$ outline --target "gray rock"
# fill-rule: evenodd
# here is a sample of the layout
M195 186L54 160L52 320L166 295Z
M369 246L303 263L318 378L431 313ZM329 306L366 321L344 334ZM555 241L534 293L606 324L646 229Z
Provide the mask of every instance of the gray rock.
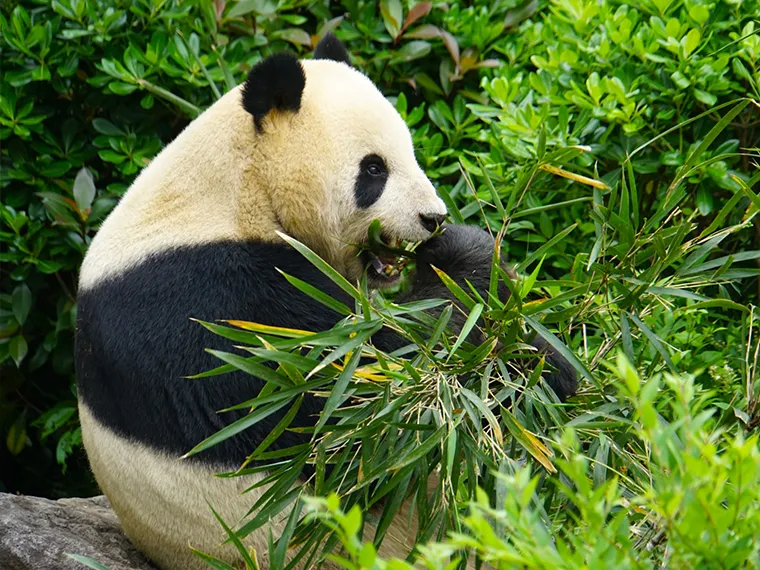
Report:
M63 499L56 501L41 498L0 493L0 570L86 570L87 566L69 558L68 553L85 556L101 564L110 570L157 570L154 566L136 549L122 531L117 517L104 496L82 499Z

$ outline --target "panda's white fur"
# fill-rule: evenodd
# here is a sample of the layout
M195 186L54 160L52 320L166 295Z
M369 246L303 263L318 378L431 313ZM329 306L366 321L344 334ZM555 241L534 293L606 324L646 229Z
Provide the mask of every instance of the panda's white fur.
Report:
M210 567L193 553L190 547L209 553L237 566L241 563L233 545L221 546L227 536L209 509L209 504L232 528L248 519L243 519L250 508L265 491L266 487L247 493L243 492L263 477L258 475L224 478L216 477L219 470L211 466L191 464L117 435L96 420L85 405L80 403L79 408L84 443L92 470L103 493L107 496L119 518L124 531L140 550L145 553L164 570L206 570ZM380 556L405 558L414 546L414 538L417 527L416 511L410 512L410 501L406 501L389 529L379 550ZM271 521L263 530L251 534L243 541L247 547L255 550L262 570L268 568L268 533L270 529L275 540L282 533L288 513L287 509L284 514ZM375 527L369 522L365 525L364 540L372 540ZM327 570L343 568L326 561L321 567ZM432 476L427 486L432 493L438 482Z
M98 232L81 267L80 296L96 293L100 284L114 282L155 255L178 248L230 241L279 242L276 231L284 232L307 244L347 277L356 280L363 269L351 243L365 241L370 220L378 217L391 236L411 240L423 240L431 234L420 222L420 215L444 215L446 208L415 160L411 138L404 121L368 78L344 63L328 60L301 60L306 82L298 112L273 110L265 116L259 133L242 103L242 86L232 90L196 119L144 169ZM96 480L116 511L129 538L165 570L188 570L208 567L189 551L190 546L232 561L237 559L233 546L219 546L226 536L208 507L209 502L231 526L239 522L263 490L241 495L258 477L218 479L219 466L192 463L113 430L98 419L87 398L81 399L79 408L84 444ZM357 209L353 192L357 166L367 153L383 154L390 174L381 197L369 208ZM404 516L389 531L380 553L406 556L413 543L413 530ZM247 537L246 545L255 549L265 569L268 527ZM275 519L270 525L276 539L284 521ZM173 409L158 421L172 422ZM83 342L83 361L92 349ZM142 409L125 410L140 417ZM162 346L149 347L160 353Z
M379 218L390 235L415 242L431 235L420 223L419 215L446 215L445 205L415 159L410 133L401 116L365 75L343 63L329 60L302 60L306 81L298 113L271 113L264 121L264 133L257 134L241 102L242 85L232 90L196 119L144 169L98 232L81 267L80 286L85 289L144 260L148 254L182 245L203 244L226 239L237 240L256 239L279 240L274 231L283 231L310 246L346 276L356 279L362 270L355 249L346 244L366 242L367 229L373 218ZM390 175L380 199L369 208L358 210L353 200L357 164L368 153L381 153L388 163Z

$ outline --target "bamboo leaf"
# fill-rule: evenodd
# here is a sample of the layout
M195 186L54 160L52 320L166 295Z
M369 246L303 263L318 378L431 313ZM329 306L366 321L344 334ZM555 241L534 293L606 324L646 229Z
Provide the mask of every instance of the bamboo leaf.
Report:
M183 459L189 457L220 443L236 435L268 417L282 408L290 402L286 401L259 408L223 428L197 445L182 456Z
M726 102L708 109L704 112L679 123L675 126L660 133L647 141L632 151L625 160L628 162L640 152L660 139L674 132L681 130L686 126L694 122L704 118L724 108L745 100L746 99L734 99L734 100Z
M339 287L353 298L357 300L361 300L361 295L359 291L345 279L342 275L310 249L295 239L281 232L277 231L277 235L279 236L305 257L311 263L316 267Z
M256 459L265 452L269 447L290 425L300 409L303 401L303 394L300 394L291 408L259 445L248 457L244 465Z
M281 512L291 503L296 500L303 491L301 487L299 486L282 495L280 499L267 506L267 508L261 508L255 518L244 524L238 531L238 535L242 537L247 536L265 524L275 515Z
M490 425L499 444L503 446L504 440L502 432L497 420L493 413L485 404L482 399L467 388L462 388L460 391L461 394L471 401L472 404L477 408Z
M435 327L432 332L426 346L428 349L432 349L439 340L450 320L453 310L453 305L450 304L445 307L436 323Z
M635 363L636 361L634 357L633 343L629 324L624 312L620 314L620 323L622 338L623 350L630 363Z
M446 426L442 425L424 441L418 446L413 448L410 452L405 454L395 463L390 467L386 471L396 471L419 460L432 450L435 446L439 444L446 434Z
M733 176L733 180L737 182L740 186L745 195L749 198L752 203L757 210L760 210L760 197L754 192L750 189L748 185L743 182L740 178Z
M610 448L609 440L602 432L600 439L599 444L595 458L593 474L594 483L595 487L600 488L606 482L608 469L607 467Z
M454 222L454 223L461 224L465 223L465 220L456 202L452 196L445 190L438 191L439 196L444 202L449 215Z
M301 371L311 370L320 363L314 358L305 357L298 354L272 349L262 349L250 347L240 347L245 350L267 361L272 361L277 362L283 365L287 365Z
M317 301L340 314L346 316L354 314L348 306L328 295L322 291L311 285L278 269L277 270L290 284Z
M535 436L522 426L518 420L506 408L501 407L500 411L502 420L510 433L520 445L550 473L556 473L557 471L550 459L551 455L551 451L538 440Z
M476 304L475 300L471 297L454 281L444 272L432 265L433 269L444 284L452 293L468 310L472 310Z
M736 207L744 195L740 192L735 192L733 196L726 202L709 226L700 233L700 238L706 237L716 231L723 223L726 218Z
M409 466L408 468L396 473L386 485L376 493L373 499L384 496L388 493L392 491L390 500L385 501L380 521L376 528L374 539L375 543L382 540L391 524L398 515L404 499L407 495L409 483L413 472L413 466Z
M566 178L579 183L603 190L608 190L609 186L603 182L581 175L564 170L548 164L541 164L539 168L552 174Z
M596 381L588 370L579 360L572 351L571 351L552 333L536 320L532 317L523 314L523 319L551 346L565 358L573 367L580 374L596 385Z
M237 369L234 365L226 364L221 366L205 372L200 373L193 375L183 377L189 379L201 379L216 376L233 372Z
M323 409L320 415L320 419L315 428L314 435L317 435L333 413L337 408L341 399L345 396L346 389L360 361L361 353L357 351L352 354L348 363L341 373L332 389Z
M673 188L679 183L684 173L688 172L695 164L717 137L749 103L751 99L742 99L716 123L701 142L688 157L679 171L679 174L671 184L669 190Z
M661 355L671 370L676 374L677 371L667 351L664 347L662 342L656 334L652 332L650 328L645 324L636 316L630 313L626 313L636 324L654 347Z
M681 272L681 275L686 276L697 274L718 268L727 263L730 265L737 262L760 259L760 250L755 250L753 251L747 251L717 258Z
M224 322L241 329L266 334L284 336L290 338L297 338L317 334L313 332L299 329L271 326L252 322L236 320L225 320Z
M696 310L713 308L717 307L727 309L736 310L747 314L751 313L750 309L746 306L727 299L714 299L700 302L698 302L692 305L677 308L677 312L684 313Z
M522 217L532 216L537 213L558 209L566 208L574 204L592 201L594 197L585 196L578 198L549 204L525 209L514 213L511 215L511 219L518 219Z
M232 542L246 565L247 570L248 569L258 568L258 564L256 564L240 540L235 533L225 522L222 518L216 511L211 504L207 502L207 504L215 517L224 530L228 537L228 541Z
M252 358L246 358L230 353L208 349L206 351L239 370L273 384L282 388L290 388L294 384L285 376Z
M293 537L298 520L303 507L303 501L299 500L291 511L288 520L277 541L277 548L269 561L272 568L285 568L286 553Z
M238 569L212 556L190 547L190 551L197 556L202 560L211 568L215 570L238 570ZM258 566L254 568L258 570Z
M261 343L259 335L250 332L246 332L228 327L206 322L191 318L190 320L198 323L211 332L223 338L231 340L235 342L256 345L260 345ZM229 321L221 321L226 322L233 324Z
M525 299L532 289L536 281L545 257L541 257L536 267L529 277L523 282L521 287L520 294L521 299Z
M372 329L357 333L355 336L323 358L319 364L310 371L306 377L307 379L317 373L336 360L359 347L363 344L376 332L382 328L383 324L378 322Z
M268 393L261 393L252 399L229 407L219 411L226 412L241 409L252 409L267 404L279 402L283 400L292 400L299 397L307 392L317 390L328 384L332 380L329 378L319 378L290 388Z
M576 228L578 224L574 223L563 230L545 243L534 252L527 257L527 258L517 265L516 269L518 273L522 272L536 260L545 256L555 245L559 243Z
M475 305L462 328L457 339L449 352L449 356L447 357L447 361L457 350L465 340L470 333L482 313L484 306L480 304Z
M66 553L66 556L94 570L110 570L109 568L91 558L82 555Z
M477 156L477 162L483 174L489 189L494 205L501 220L504 221L507 219L507 214L500 197L490 177L487 173L480 156Z

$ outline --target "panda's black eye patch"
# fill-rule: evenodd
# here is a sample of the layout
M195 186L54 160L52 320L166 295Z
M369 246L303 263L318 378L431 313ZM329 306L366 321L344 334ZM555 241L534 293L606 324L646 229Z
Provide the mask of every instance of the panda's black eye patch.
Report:
M386 164L383 158L375 154L369 154L364 157L360 163L358 175L355 184L355 197L358 208L366 208L372 205L379 199L383 192L388 178L388 172Z

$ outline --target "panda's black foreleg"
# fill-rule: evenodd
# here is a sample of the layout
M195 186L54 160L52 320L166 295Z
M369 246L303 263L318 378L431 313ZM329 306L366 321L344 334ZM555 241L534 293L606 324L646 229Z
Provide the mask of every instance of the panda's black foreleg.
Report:
M546 353L546 363L554 369L547 375L547 382L563 403L568 398L573 396L577 392L578 384L578 379L576 371L571 364L541 337L536 336L531 344L538 349L539 353Z
M417 250L417 265L410 290L398 298L397 302L401 303L430 298L443 298L462 306L433 270L433 266L443 271L461 286L465 287L465 280L469 281L482 297L486 298L488 294L492 261L495 244L490 234L479 227L467 225L447 225L444 232L422 244ZM547 373L547 381L559 398L564 401L576 393L578 382L576 372L570 363L539 336L532 341L533 346L546 355L546 362L552 370ZM405 341L390 331L382 331L372 339L378 347L387 350L394 350L404 345ZM451 325L454 330L460 330L467 319L462 311L456 311L452 314ZM498 294L501 299L506 300L510 293L505 284L500 284ZM479 342L474 331L467 340Z

